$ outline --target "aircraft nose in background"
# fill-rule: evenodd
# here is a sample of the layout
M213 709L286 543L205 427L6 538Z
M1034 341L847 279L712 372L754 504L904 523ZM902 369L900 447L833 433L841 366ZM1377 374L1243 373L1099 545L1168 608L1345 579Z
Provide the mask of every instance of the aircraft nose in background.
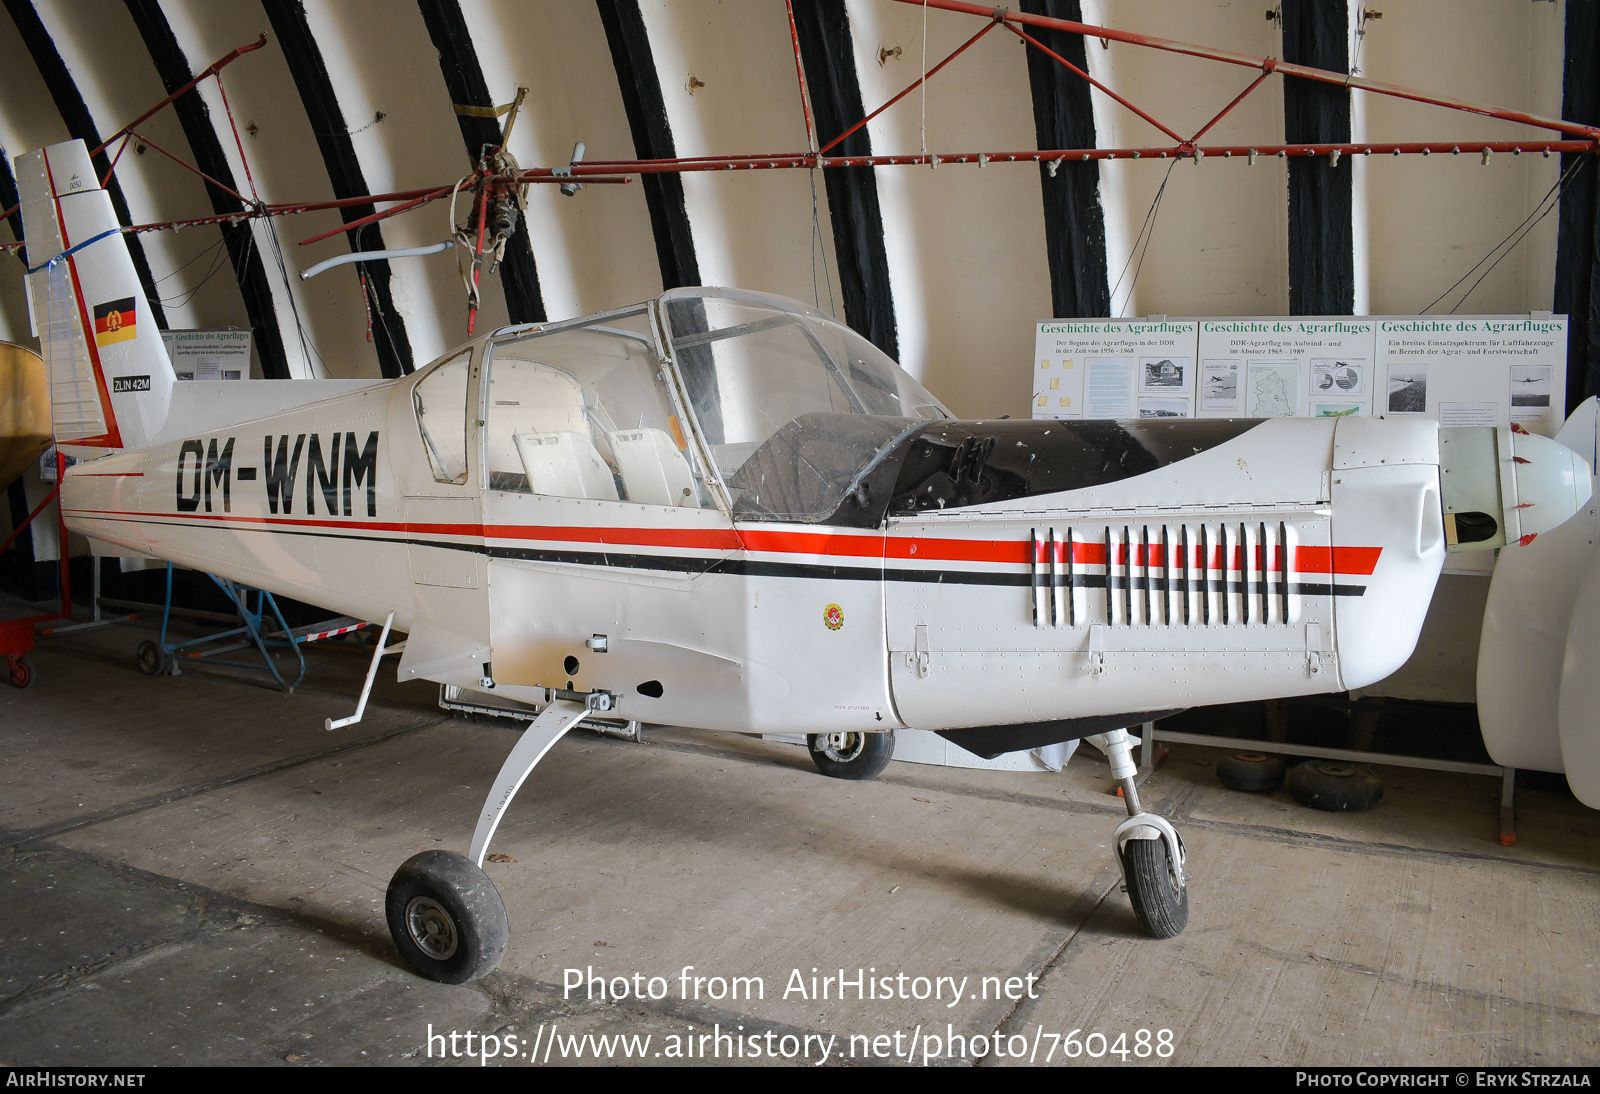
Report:
M1515 500L1520 536L1524 538L1555 528L1569 519L1585 506L1592 494L1592 469L1580 454L1553 440L1534 434L1512 433L1512 458L1501 465L1515 478L1509 493Z
M1451 552L1496 548L1515 543L1527 543L1538 534L1558 527L1582 509L1592 494L1591 470L1581 454L1549 438L1505 428L1483 427L1454 427L1440 429L1441 479L1447 534Z

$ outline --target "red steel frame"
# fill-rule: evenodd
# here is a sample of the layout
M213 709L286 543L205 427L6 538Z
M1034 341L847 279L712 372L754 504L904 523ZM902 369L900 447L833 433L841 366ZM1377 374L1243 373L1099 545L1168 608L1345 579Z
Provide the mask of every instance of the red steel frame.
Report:
M948 163L1034 162L1243 157L1252 162L1259 157L1431 154L1568 153L1600 152L1600 128L1428 93L1348 74L1077 22L954 0L893 0L900 3L983 17L989 23L917 80L814 153L757 154L649 160L590 161L570 169L574 174L657 173L860 166L933 165ZM1003 26L1172 139L1174 144L1135 147L938 153L829 157L826 152L923 84L996 26ZM1555 139L1483 141L1284 143L1201 145L1199 140L1273 74L1292 76L1532 126L1550 131ZM1260 74L1202 127L1187 138L1056 53L1024 29L1030 26L1146 47L1258 70ZM546 181L551 169L534 169L521 172L524 181Z
M533 168L502 176L483 169L468 180L470 189L532 183L564 183L580 177L587 183L628 183L635 174L840 167L1042 162L1052 167L1066 161L1232 158L1327 156L1334 161L1349 155L1474 154L1486 160L1495 153L1600 153L1600 128L1457 99L1344 73L1099 26L955 0L892 0L899 3L985 18L987 24L903 90L819 148L790 0L785 0L809 151L641 160L590 161L557 168ZM1170 138L1173 144L1134 147L982 151L829 157L827 152L925 83L997 26L1004 27ZM1536 127L1554 136L1534 140L1235 144L1201 145L1200 139L1275 73ZM1259 75L1191 136L1187 138L1044 45L1025 28L1040 28L1144 47L1257 70ZM329 201L273 204L249 200L241 212L134 226L123 231L139 232L285 215L363 204L395 202L393 207L302 241L302 246L416 208L457 191L458 185ZM116 139L138 139L135 127L206 78L219 75L223 66L265 44L264 35L257 42L237 48L104 143L99 151ZM23 246L20 242L0 245L0 250Z

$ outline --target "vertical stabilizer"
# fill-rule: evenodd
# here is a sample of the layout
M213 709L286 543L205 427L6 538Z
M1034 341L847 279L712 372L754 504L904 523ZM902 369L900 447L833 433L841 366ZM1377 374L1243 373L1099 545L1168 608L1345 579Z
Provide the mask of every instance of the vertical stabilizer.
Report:
M55 439L61 444L114 449L150 444L166 421L175 376L118 225L108 194L99 184L83 141L70 141L18 156L14 166L27 230L28 293L49 373Z

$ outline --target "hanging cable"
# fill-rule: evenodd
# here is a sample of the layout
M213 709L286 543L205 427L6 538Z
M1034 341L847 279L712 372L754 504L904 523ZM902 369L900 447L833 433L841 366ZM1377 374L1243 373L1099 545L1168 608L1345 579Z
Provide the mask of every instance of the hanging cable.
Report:
M927 151L926 128L927 51L927 4L925 0L921 6L922 27L921 32L921 89L920 98L921 102L920 137L920 153L926 157Z
M1130 266L1134 267L1134 277L1122 306L1130 305L1138 276L1153 233L1155 222L1164 193L1170 179L1173 169L1178 161L1174 158L1155 196L1132 246L1129 257L1111 290L1109 297L1113 304L1118 290ZM1114 306L1110 310L1114 315L1119 309ZM1139 260L1135 266L1135 255Z
M821 229L816 184L816 168L807 173L810 177L812 214L812 264L814 299L817 307L821 309L817 280L817 257L820 252L822 265L823 281L829 289L830 302L827 314L837 317L837 312L830 273L828 269L825 238Z
M1483 279L1526 235L1540 221L1559 204L1560 195L1582 164L1593 158L1588 156L1579 156L1572 163L1540 201L1533 211L1474 265L1423 309L1419 314L1427 314L1499 251L1506 249L1462 297L1449 313L1454 313Z

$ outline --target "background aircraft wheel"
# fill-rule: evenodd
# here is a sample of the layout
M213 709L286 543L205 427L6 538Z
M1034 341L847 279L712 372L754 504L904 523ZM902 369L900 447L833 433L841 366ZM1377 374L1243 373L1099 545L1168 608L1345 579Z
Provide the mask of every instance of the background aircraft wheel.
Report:
M1186 886L1180 883L1171 864L1165 843L1162 839L1133 838L1124 842L1122 853L1128 894L1134 911L1142 927L1153 937L1162 939L1176 937L1184 930L1188 919L1188 896Z
M1346 765L1308 761L1297 765L1289 772L1287 781L1290 792L1301 805L1323 810L1341 812L1364 811L1372 808L1381 801L1383 794L1382 782L1368 774Z
M488 876L463 855L435 849L411 857L397 871L389 884L386 899L386 917L391 934L402 957L424 977L451 985L473 981L498 967L509 941L509 926L503 901Z
M829 777L851 780L864 780L874 777L883 771L892 758L895 745L895 732L851 732L807 735L810 756L820 772Z
M33 679L33 672L29 663L20 657L7 656L10 683L15 687L20 689L29 687Z
M1217 761L1216 772L1219 779L1227 788L1243 791L1274 791L1283 784L1288 769L1281 759L1258 753L1240 753Z
M140 643L136 651L136 663L141 672L148 675L154 675L160 673L166 664L166 654L160 645L153 641L147 640Z

